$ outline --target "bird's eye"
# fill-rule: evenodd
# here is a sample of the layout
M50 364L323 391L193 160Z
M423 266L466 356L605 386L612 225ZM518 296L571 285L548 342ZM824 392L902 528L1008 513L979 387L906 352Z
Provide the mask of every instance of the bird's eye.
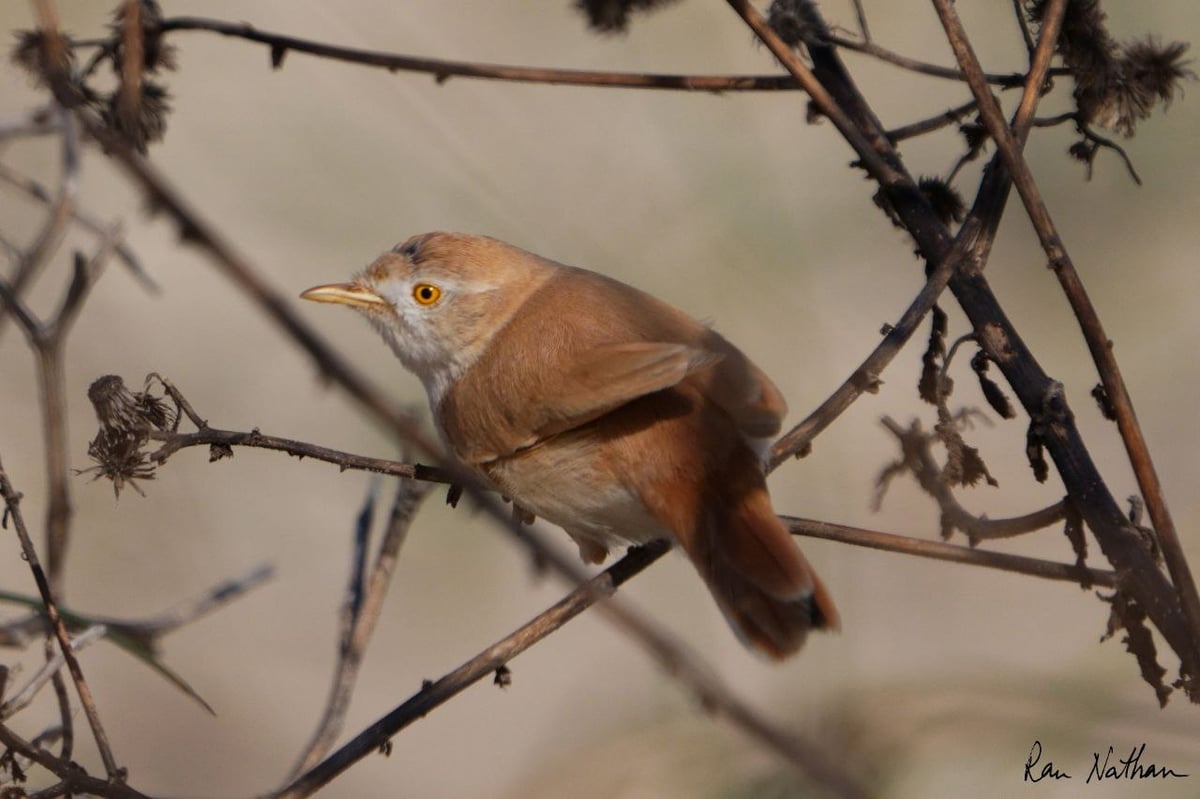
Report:
M421 305L428 306L437 302L440 298L442 293L440 288L434 285L426 283L420 283L413 287L413 297L416 302Z

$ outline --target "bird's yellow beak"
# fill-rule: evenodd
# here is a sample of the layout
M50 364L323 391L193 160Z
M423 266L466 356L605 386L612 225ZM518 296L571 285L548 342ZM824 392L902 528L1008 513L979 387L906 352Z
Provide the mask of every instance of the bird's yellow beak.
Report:
M343 304L355 307L369 309L376 309L390 305L387 301L374 292L356 283L338 283L315 286L299 294L301 298L317 302Z

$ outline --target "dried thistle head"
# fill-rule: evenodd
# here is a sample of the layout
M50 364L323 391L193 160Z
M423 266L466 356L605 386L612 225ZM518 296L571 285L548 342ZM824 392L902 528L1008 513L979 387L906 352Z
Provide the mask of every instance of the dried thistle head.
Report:
M106 126L121 134L137 151L144 153L150 143L161 140L165 134L167 117L170 111L169 94L162 85L149 81L142 81L137 101L132 109L126 106L126 92L119 90L112 93L107 106L101 113Z
M28 72L39 86L45 85L45 76L51 72L54 65L50 63L49 50L45 33L38 30L19 30L14 32L17 41L10 54L11 62ZM62 55L67 60L65 65L68 71L74 67L74 50L68 46L62 49Z
M626 31L630 14L636 11L648 11L658 7L667 5L676 0L574 0L574 6L588 17L590 27L597 32L606 33L622 33Z
M965 215L965 204L960 194L941 178L927 176L919 178L918 187L932 207L937 217L946 225L962 222Z
M93 405L100 423L104 429L133 434L143 433L150 429L166 429L174 423L175 413L165 401L146 392L132 392L125 385L122 378L116 375L105 375L93 381L88 390L88 396Z
M96 436L89 445L88 456L98 464L80 473L94 473L93 479L107 478L112 481L117 498L127 483L140 494L144 494L134 481L154 479L156 467L144 449L149 440L149 432L154 429L165 430L173 426L177 413L164 399L152 395L147 391L133 392L126 387L122 378L116 375L107 375L94 380L88 390L88 396L93 405L101 426Z
M88 454L98 465L82 471L81 474L94 473L93 480L106 478L112 481L116 498L127 484L141 495L146 496L135 480L153 480L156 468L142 448L148 439L144 435L118 429L103 427L89 445Z
M821 40L825 32L825 25L813 3L794 0L774 0L769 8L766 19L768 25L780 39L791 47L798 48L810 42Z
M1177 92L1182 93L1182 81L1196 79L1196 75L1188 66L1191 62L1183 59L1189 48L1188 43L1175 41L1164 45L1155 37L1149 36L1144 39L1128 44L1124 49L1125 72L1130 83L1136 86L1144 96L1162 103L1165 110L1172 103Z
M142 68L149 72L154 72L160 69L173 70L176 66L176 49L171 45L163 41L159 27L162 20L162 12L159 3L154 0L139 0L135 3L123 2L113 11L113 20L109 27L117 44L115 51L115 64L119 67L124 57L123 43L127 24L139 26L142 40Z
M1162 43L1152 37L1122 45L1111 36L1105 25L1106 17L1097 0L1069 0L1056 50L1071 70L1076 83L1074 98L1081 117L1087 124L1096 124L1116 131L1128 138L1133 136L1138 123L1148 118L1159 103L1167 107L1181 89L1182 81L1196 78L1183 58L1189 46L1183 42ZM1026 5L1030 21L1040 24L1044 16L1047 0L1035 0Z

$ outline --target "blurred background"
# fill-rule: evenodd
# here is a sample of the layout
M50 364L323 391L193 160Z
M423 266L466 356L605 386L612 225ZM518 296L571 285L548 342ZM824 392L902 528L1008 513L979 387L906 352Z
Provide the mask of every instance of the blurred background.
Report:
M628 281L712 322L776 379L798 422L850 373L917 292L923 277L908 240L871 205L874 185L846 166L853 155L829 124L807 125L801 93L695 94L508 84L388 72L292 54L274 71L266 47L203 33L178 33L167 136L149 158L283 295L346 277L399 240L433 228L478 232ZM684 559L669 557L621 592L680 636L769 719L825 745L893 797L1011 796L1026 788L1048 797L1193 796L1200 792L1199 713L1179 695L1162 711L1118 639L1099 644L1109 607L1078 586L809 540L801 542L842 609L842 634L813 638L802 655L783 665L762 663L739 646ZM66 578L71 607L126 618L149 615L264 562L278 570L269 585L167 638L164 656L217 710L210 717L149 670L106 643L88 648L82 659L118 757L139 790L164 795L249 796L276 787L311 733L329 689L355 516L373 478L249 448L213 465L199 448L176 454L139 496L81 476L72 485L76 513ZM599 615L589 612L513 662L511 688L481 683L396 737L391 757L370 757L327 788L332 797L769 797L799 795L780 763L699 706ZM320 381L312 364L164 220L147 216L138 194L89 146L83 165L81 205L106 220L124 220L128 240L163 291L150 295L115 263L96 287L70 339L67 357L72 465L84 469L95 422L85 389L100 374L119 374L135 388L151 370L169 376L213 426L275 434L373 456L397 457L398 445ZM1197 158L1200 105L1189 94L1126 143L1145 185L1136 187L1115 155L1100 154L1092 181L1067 154L1071 129L1036 130L1027 150L1048 204L1110 334L1193 564L1200 565L1196 393L1200 388ZM776 73L773 61L724 3L685 2L636 20L627 36L594 36L567 2L254 2L162 0L166 16L197 14L342 45L441 58L523 65L692 73ZM408 539L347 723L351 734L552 603L565 591L467 507L446 508L438 490L425 504ZM886 372L881 393L864 397L816 442L812 456L782 466L770 480L778 511L936 539L937 509L908 479L894 482L879 513L870 508L877 475L898 453L879 418L934 420L915 395L924 330ZM1115 430L1087 395L1097 378L1067 306L1015 198L987 272L996 292L1046 370L1064 383L1083 432L1116 497L1137 491ZM0 454L39 536L46 492L34 363L18 328L0 329ZM1025 513L1062 497L1060 483L1035 484L1024 459L1025 416L968 432L1001 485L962 492L966 507L996 517ZM964 102L966 88L847 55L854 76L886 125L905 124ZM295 300L300 312L401 405L425 412L424 391L355 315ZM939 64L953 61L929 4L867 2L878 43ZM1185 0L1107 5L1117 38L1200 39L1200 9ZM1009 3L959 2L959 8L990 71L1020 71L1025 59ZM1124 754L1144 742L1147 760L1194 776L1170 782L1082 784L1095 752ZM5 142L2 162L53 186L59 169L56 138ZM946 174L962 150L952 131L904 146L913 174ZM19 244L33 236L45 210L0 188L0 230ZM26 74L7 62L0 69L0 117L44 102ZM80 38L101 35L112 4L59 0L63 27ZM1070 562L1069 546L1057 527L995 548ZM1022 786L1023 765L1035 739L1074 780ZM32 307L49 315L70 275L65 248L30 297ZM0 587L35 592L15 540L0 537ZM33 26L30 5L0 4L0 26L9 31ZM955 403L986 407L962 359ZM826 2L827 18L853 29L849 3ZM52 715L46 707L21 717L30 736ZM969 199L978 183L977 166L957 183ZM968 330L950 302L952 339ZM83 743L78 759L98 768L96 753ZM67 242L91 252L92 240L76 232Z

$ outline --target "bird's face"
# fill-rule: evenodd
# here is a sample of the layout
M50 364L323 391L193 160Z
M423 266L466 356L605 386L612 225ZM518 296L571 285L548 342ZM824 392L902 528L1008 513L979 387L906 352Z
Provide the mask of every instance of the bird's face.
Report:
M454 380L480 356L493 336L513 314L537 281L529 268L522 269L509 255L507 245L485 238L433 232L409 239L378 258L350 282L321 285L307 290L300 296L313 301L346 304L363 314L381 334L405 367L421 379L435 404Z

